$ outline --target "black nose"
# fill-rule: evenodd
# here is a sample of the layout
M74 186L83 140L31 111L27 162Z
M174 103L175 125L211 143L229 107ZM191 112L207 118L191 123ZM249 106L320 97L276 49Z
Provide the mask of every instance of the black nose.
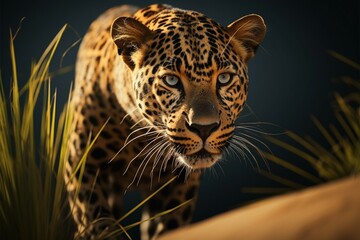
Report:
M211 134L212 133L217 130L220 125L219 123L214 123L207 125L194 124L190 125L187 122L186 124L187 128L191 131L195 133L204 141L206 141L206 140Z

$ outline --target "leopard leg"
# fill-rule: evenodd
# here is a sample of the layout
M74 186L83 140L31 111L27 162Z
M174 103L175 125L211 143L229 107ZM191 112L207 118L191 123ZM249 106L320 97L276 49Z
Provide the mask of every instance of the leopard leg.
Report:
M71 157L66 167L65 179L68 193L71 212L77 226L77 229L74 236L81 239L99 239L99 236L107 231L112 230L112 226L114 222L114 217L112 213L116 205L117 212L121 212L121 200L112 196L112 192L114 192L114 184L112 184L112 176L107 169L102 169L99 167L93 165L91 159L87 159L89 163L85 164L84 172L82 176L77 172L73 172L75 168L72 163Z
M104 193L103 188L97 179L103 174L94 172L89 168L85 168L84 174L81 180L81 187L77 190L75 186L79 185L80 179L75 177L71 180L68 188L70 205L72 214L77 225L77 231L74 236L86 239L97 239L108 230L109 230L113 223L113 218L110 205L109 206L107 197Z
M178 178L172 183L162 190L152 198L148 202L143 211L142 220L146 220L162 212L176 207L187 200L192 199L190 202L174 211L152 220L144 222L141 226L141 240L153 240L166 231L172 230L188 224L191 222L192 216L195 208L200 180L200 172L193 172L187 179L185 182L183 177Z

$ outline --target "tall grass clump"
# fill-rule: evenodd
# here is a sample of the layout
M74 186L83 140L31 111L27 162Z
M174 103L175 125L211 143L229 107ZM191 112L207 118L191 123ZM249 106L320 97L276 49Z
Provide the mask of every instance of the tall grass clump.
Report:
M270 142L288 152L292 156L308 163L314 169L318 176L315 176L299 166L291 163L291 159L286 160L280 157L270 153L264 153L266 159L282 167L315 184L326 182L345 177L360 174L360 79L354 79L350 77L342 77L341 82L352 90L348 94L342 95L338 93L334 94L333 112L335 121L326 126L316 117L311 117L323 140L319 142L310 136L301 136L291 131L287 132L287 136L290 141L281 140L275 137L269 137ZM306 187L288 179L283 178L280 176L262 172L266 176L276 181L290 189L294 189ZM329 54L344 63L360 71L360 65L334 51L329 51Z
M71 120L72 111L68 104L57 120L57 101L56 92L51 92L49 77L49 67L57 47L66 27L65 25L57 34L48 46L38 61L32 65L30 75L24 87L20 89L18 80L16 58L14 43L14 36L10 30L10 54L12 70L11 87L11 94L7 97L4 92L3 79L1 79L0 90L0 216L1 239L72 239L72 223L66 201L66 195L64 189L65 184L63 178L64 163L68 153L66 146ZM43 91L43 98L41 123L35 122L39 96ZM40 126L40 133L35 132L35 126Z

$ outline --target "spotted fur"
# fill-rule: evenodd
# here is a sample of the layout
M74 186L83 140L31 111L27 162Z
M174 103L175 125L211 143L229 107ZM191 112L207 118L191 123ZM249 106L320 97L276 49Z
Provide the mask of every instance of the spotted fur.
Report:
M66 168L65 178L69 183L67 187L74 218L78 227L78 235L87 238L101 238L103 230L112 230L112 220L92 222L98 218L116 219L123 214L122 200L125 190L135 187L146 196L173 176L179 177L146 204L143 215L144 220L160 212L172 208L189 199L194 199L189 204L171 213L142 224L142 239L154 239L166 230L174 229L189 223L195 207L201 169L208 168L220 161L234 133L236 120L244 106L248 90L247 61L254 56L257 47L265 36L265 24L259 15L248 15L224 27L202 14L194 11L177 9L167 5L155 4L142 9L130 6L122 6L109 10L92 23L80 46L76 68L76 81L72 102L75 107L73 131L69 141L70 155ZM75 170L87 147L93 141L93 145L86 158L86 162L83 176ZM95 136L104 125L104 128L94 142ZM79 188L80 177L82 182Z

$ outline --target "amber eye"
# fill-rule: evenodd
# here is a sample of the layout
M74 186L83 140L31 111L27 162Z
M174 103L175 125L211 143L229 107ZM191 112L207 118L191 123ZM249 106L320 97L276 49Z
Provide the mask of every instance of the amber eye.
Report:
M179 82L179 78L177 76L173 75L166 75L162 77L163 80L167 85L172 86L176 86Z
M230 73L223 73L219 75L218 76L218 82L221 84L226 84L230 82L231 78L232 77Z

